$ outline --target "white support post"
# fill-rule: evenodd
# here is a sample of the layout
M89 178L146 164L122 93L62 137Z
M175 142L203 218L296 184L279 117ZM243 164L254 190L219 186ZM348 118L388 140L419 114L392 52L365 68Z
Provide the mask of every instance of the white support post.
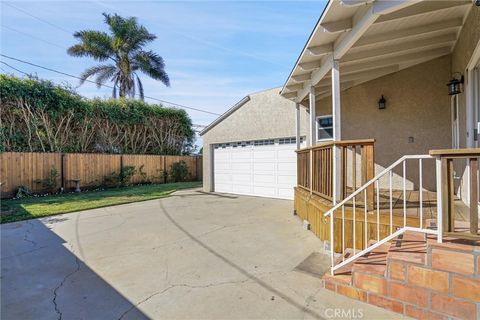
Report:
M332 91L332 104L333 126L333 141L341 141L341 116L340 93L340 81L339 64L337 60L333 60L333 66L331 71ZM341 176L341 165L340 150L337 146L333 146L333 171L334 175L333 180L333 203L335 204L340 201L341 195L341 182L340 184Z
M310 122L310 133L309 146L314 146L316 143L317 138L316 121L316 106L315 102L316 102L315 92L315 88L313 86L310 89L309 96L309 100ZM313 182L313 154L312 150L309 151L310 161L310 194L312 194Z
M465 82L466 80L466 127L467 131L466 138L466 144L467 148L474 148L475 130L475 125L474 114L475 110L474 95L475 90L474 85L475 81L474 80L474 74L470 68L467 72Z
M296 103L295 119L295 123L296 141L296 148L297 150L300 149L301 145L300 128L300 104L298 103Z
M434 161L436 161L436 178L437 212L437 241L438 243L442 243L443 233L443 218L442 195L442 169L441 160L442 159L438 158Z
M309 102L310 122L310 133L309 146L313 146L316 144L317 140L316 116L316 114L315 87L314 89L313 85L310 89L309 96Z

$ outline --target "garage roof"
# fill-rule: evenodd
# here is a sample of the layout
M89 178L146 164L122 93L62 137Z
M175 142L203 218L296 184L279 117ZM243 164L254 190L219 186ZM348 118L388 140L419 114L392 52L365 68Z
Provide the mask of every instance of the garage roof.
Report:
M302 103L313 85L318 99L331 94L331 81L329 72L335 59L339 61L341 86L343 90L374 79L450 53L453 49L468 12L473 7L472 0L452 0L446 1L419 0L330 0L320 18L281 91L281 95L298 103Z

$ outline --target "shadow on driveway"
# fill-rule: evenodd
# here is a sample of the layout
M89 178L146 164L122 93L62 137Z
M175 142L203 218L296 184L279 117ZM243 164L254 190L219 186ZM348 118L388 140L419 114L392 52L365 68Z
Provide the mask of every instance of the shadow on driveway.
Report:
M160 208L169 221L174 225L188 237L193 241L206 250L236 270L250 279L254 281L262 287L281 298L289 304L301 311L306 313L318 319L325 319L317 313L298 303L288 296L274 288L259 278L242 268L242 267L231 261L219 253L196 237L178 223L168 212L161 201L159 201Z
M120 319L127 313L137 319L149 319L138 308L84 263L73 253L64 246L69 245L39 220L29 220L15 223L3 224L1 230L1 319L10 319ZM53 218L48 222L54 222L57 218Z

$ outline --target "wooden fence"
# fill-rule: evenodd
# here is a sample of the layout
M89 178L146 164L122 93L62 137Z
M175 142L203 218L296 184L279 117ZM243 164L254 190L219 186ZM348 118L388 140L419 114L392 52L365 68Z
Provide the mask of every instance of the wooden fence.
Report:
M127 166L135 166L136 172L129 182L134 184L143 182L164 183L171 181L170 177L164 173L170 173L172 164L181 160L185 161L188 168L188 181L202 180L202 156L174 156L152 155L122 155L86 153L82 154L70 153L40 153L18 152L6 152L0 154L0 168L1 198L10 197L14 195L19 186L26 186L31 192L38 193L47 191L40 182L49 177L52 167L58 171L58 186L68 191L74 189L75 185L74 179L80 179L80 187L85 188L91 188L105 185L107 177L118 173Z

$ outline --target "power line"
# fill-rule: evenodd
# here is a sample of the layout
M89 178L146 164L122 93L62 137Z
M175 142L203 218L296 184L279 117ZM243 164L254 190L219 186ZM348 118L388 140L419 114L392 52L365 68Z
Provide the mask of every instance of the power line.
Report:
M63 50L65 50L65 48L57 44L48 41L30 34L7 26L6 25L2 25L1 27L24 35L31 38L38 40L59 48Z
M26 76L30 77L33 75L14 67L11 65L3 61L0 61L0 63L1 63L20 73L25 75ZM194 124L192 124L192 127L197 128L203 128L207 127L206 125ZM1 67L0 66L0 70L5 71L3 72L7 73L7 71ZM193 130L196 131L194 132L200 133L200 131Z
M12 5L7 2L4 2L3 4L15 9L33 18L51 26L62 31L67 33L71 35L72 33L68 30L62 27L52 23L46 20L32 14L24 10Z
M92 83L97 85L98 84L94 81L86 79L85 80L77 76L60 71L23 60L9 56L4 54L0 54L3 57L29 65L49 71L80 80L84 80L86 82ZM193 111L201 112L217 116L220 116L220 114L198 108L190 107L158 98L147 96L145 94L144 98L150 99L156 101L168 104L182 108L186 109L195 110ZM111 89L115 88L113 86L102 84L99 85ZM139 94L134 94L137 95Z
M25 75L26 76L30 77L32 75L30 74L29 74L23 71L18 69L3 61L0 61L1 63L18 72ZM6 72L3 68L1 69L5 72Z
M97 85L96 81L92 81L87 79L83 79L79 77L56 70L38 65L2 54L0 54L4 57L15 60L19 62L31 65L40 68L53 72L78 79L87 82L92 83ZM160 99L148 96L143 96L146 98L179 107L209 114L217 116L220 116L220 114L204 110L198 108L190 107L183 105ZM71 35L71 32L63 28L48 21L38 17L24 10L10 4L3 3L34 18L49 25L65 32ZM19 30L3 25L1 26L10 30L27 36L65 50L65 48L56 44ZM112 89L115 87L109 85L101 84L101 86ZM8 66L17 71L24 74L29 75L9 65Z

